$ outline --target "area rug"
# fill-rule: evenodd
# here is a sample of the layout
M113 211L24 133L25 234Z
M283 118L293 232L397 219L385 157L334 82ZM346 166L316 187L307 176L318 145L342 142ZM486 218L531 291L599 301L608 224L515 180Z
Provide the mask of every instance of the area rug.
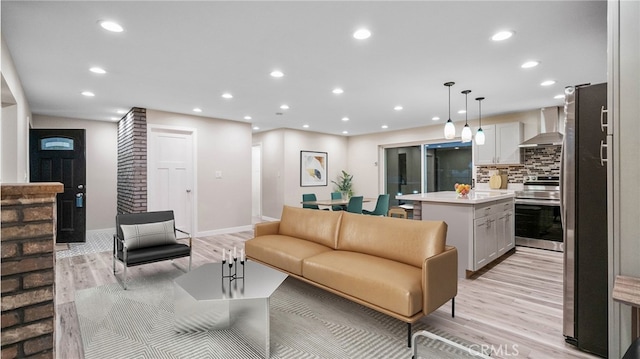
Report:
M76 306L86 359L123 358L260 358L261 355L251 350L230 330L223 330L194 333L177 333L173 328L174 296L173 279L164 274L129 282L126 292L117 283L76 291ZM271 358L411 358L411 349L407 347L407 327L405 323L295 279L289 277L271 297ZM423 329L459 343L468 344L445 332L419 322L413 326L414 331ZM456 351L441 343L431 343L443 354L429 357L456 357Z

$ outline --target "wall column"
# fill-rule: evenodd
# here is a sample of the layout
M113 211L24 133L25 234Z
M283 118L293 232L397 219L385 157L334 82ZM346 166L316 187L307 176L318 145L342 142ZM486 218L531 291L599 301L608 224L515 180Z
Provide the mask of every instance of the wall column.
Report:
M54 247L56 232L56 193L63 193L63 185L59 183L26 183L24 184L2 184L1 189L1 277L1 357L5 359L35 356L39 358L55 358L55 288L55 262Z
M134 213L145 212L147 209L147 132L146 109L142 108L133 108L118 122L118 161L117 168L118 172L117 179L117 213Z

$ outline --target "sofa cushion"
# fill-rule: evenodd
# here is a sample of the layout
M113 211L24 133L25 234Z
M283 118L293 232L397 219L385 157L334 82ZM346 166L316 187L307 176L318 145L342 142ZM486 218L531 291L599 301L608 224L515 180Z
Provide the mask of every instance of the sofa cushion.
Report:
M177 244L175 233L174 220L167 220L169 221L149 223L128 225L120 225L124 237L124 241L129 251L130 250L155 246Z
M323 245L297 238L281 235L266 235L264 236L256 237L245 242L245 250L248 257L273 266L297 275L302 275L302 260L307 257L316 255L327 251L331 251L331 249Z
M329 211L323 211L284 206L279 227L279 234L307 240L335 249L336 245L340 221L342 215L342 211L337 212Z
M370 216L350 213L344 213L341 222L337 249L347 251L358 252L392 260L418 267L422 267L424 259L440 253L444 251L446 239L447 225L444 221L416 221L397 218Z
M333 250L329 252L322 253L304 260L302 270L305 278L399 314L409 317L422 310L421 268L417 268L409 265L382 258L359 253Z

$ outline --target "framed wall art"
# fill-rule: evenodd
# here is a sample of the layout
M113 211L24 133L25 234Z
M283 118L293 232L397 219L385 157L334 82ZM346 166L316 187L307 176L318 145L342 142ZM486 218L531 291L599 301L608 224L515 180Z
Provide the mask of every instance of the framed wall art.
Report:
M323 186L328 186L327 176L328 171L327 166L328 157L327 152L301 151L300 154L300 187Z

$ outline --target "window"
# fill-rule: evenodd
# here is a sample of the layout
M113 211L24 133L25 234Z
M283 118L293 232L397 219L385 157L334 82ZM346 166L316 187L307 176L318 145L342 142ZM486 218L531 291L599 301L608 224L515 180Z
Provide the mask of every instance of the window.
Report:
M56 137L47 138L41 139L40 149L44 151L49 150L65 150L74 151L74 140L70 138Z

